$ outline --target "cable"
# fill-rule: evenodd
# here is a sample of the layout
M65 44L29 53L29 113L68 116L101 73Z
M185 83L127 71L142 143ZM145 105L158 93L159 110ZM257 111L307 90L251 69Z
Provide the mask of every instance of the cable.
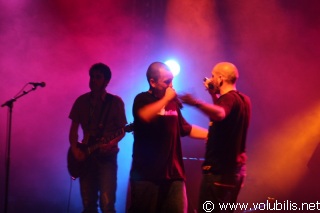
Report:
M71 199L72 185L72 181L74 180L71 176L70 178L70 183L69 194L67 208L67 213L70 213L70 205Z

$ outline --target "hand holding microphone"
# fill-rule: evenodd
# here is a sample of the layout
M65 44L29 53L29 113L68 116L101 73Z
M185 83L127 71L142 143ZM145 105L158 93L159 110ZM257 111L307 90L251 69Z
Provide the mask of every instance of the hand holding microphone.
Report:
M172 87L168 87L165 92L165 95L164 95L167 100L169 101L173 99L177 96L176 92Z
M205 77L204 76L203 83L204 81L204 86L208 89L213 90L214 88L214 86L212 82L209 78Z
M183 106L179 99L178 100L178 96L176 92L172 87L169 87L166 89L165 96L167 99L167 100L171 101L169 100L174 100L177 104L180 109L184 108L183 107Z

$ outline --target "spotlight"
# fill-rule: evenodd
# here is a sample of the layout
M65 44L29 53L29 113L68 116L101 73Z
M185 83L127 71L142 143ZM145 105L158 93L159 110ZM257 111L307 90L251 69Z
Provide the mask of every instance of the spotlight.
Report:
M168 61L164 62L170 69L171 73L172 71L173 76L177 76L179 74L180 70L180 66L178 62L177 61L170 59L172 60L166 60Z

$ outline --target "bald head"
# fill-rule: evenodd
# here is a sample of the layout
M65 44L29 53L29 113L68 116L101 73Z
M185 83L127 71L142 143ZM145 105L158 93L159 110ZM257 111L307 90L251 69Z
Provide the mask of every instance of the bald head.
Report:
M152 77L156 82L158 80L160 76L160 72L163 71L169 71L169 69L167 65L161 62L153 62L148 68L146 75L147 77L148 83Z
M239 74L237 69L235 65L229 62L220 62L214 66L213 71L214 73L222 75L225 79L226 82L233 84L235 84L235 83L239 77Z

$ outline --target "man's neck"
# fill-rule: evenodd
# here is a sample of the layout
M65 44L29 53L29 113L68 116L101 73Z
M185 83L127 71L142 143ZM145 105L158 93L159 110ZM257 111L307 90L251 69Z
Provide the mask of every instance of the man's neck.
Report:
M155 90L149 89L148 92L155 97L159 99L160 99L164 96L162 94L162 96L154 91Z
M234 85L227 85L220 88L220 95L223 95L233 90L236 90L236 86Z
M92 92L92 97L97 100L98 99L104 100L105 97L107 93L106 90L102 90L104 91L100 91Z

